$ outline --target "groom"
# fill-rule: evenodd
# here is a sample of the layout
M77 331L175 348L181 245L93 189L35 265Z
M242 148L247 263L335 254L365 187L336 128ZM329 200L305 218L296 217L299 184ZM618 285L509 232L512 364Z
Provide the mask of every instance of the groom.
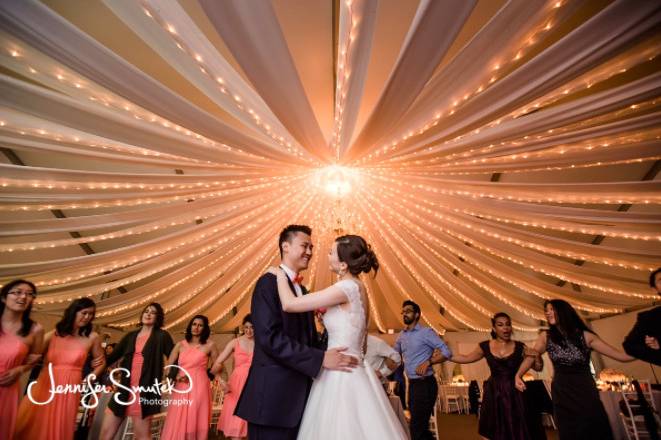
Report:
M253 319L255 346L251 367L235 412L238 417L248 421L248 436L250 440L263 440L296 439L312 381L323 368L343 370L357 366L357 358L341 353L345 348L341 347L325 351L321 348L311 312L294 314L283 312L277 289L277 277L266 272L258 280L252 296L251 313ZM279 244L283 270L288 274L291 289L299 296L308 293L300 283L299 272L307 269L312 253L311 229L304 225L289 225L280 233Z

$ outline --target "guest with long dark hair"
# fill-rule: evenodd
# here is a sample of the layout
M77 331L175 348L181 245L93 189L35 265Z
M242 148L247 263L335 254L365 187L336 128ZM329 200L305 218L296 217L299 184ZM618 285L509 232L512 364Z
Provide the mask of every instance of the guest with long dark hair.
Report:
M161 411L160 398L159 394L148 389L153 386L155 381L160 381L163 375L165 359L169 356L174 346L173 340L168 332L162 329L164 322L164 311L161 305L157 303L152 303L144 308L140 316L139 329L126 334L120 341L107 359L107 363L111 364L121 359L119 366L130 371L130 377L122 371L121 376L121 386L111 400L105 413L101 433L101 440L112 440L125 416L132 417L135 440L150 440L150 428L151 416ZM131 395L127 389L136 389L140 387L149 390Z
M613 434L603 405L590 370L590 352L593 350L621 362L634 361L633 357L619 351L605 342L585 324L576 311L569 303L563 300L554 299L544 302L545 315L550 327L547 332L542 332L535 343L534 348L540 355L547 351L554 367L554 375L552 385L552 398L555 416L558 426L560 440L584 440L589 438L612 439ZM525 391L525 386L522 377L533 363L533 358L526 358L517 372L516 385L520 391Z
M219 374L223 368L223 364L233 352L234 358L234 367L228 385L220 381L226 392L218 424L218 430L223 432L224 436L234 440L247 437L248 426L246 421L233 414L246 381L253 356L254 346L254 335L251 315L247 314L242 321L243 335L230 341L215 361L211 370L213 374Z
M37 380L29 384L27 394L20 403L16 426L15 439L35 439L68 440L73 438L77 411L81 402L80 392L74 388L81 383L83 367L90 351L92 353L94 369L90 375L89 382L99 376L105 367L105 359L100 337L93 329L92 323L95 316L96 306L94 301L88 298L81 298L73 301L64 312L63 316L56 326L55 330L46 334L44 340L46 351L44 366ZM64 393L51 394L51 382L57 388L75 390ZM83 382L88 383L88 377Z
M218 351L214 342L209 339L211 332L208 318L203 315L196 315L188 323L185 334L185 339L177 343L169 356L167 364L178 370L176 377L176 385L172 395L173 400L169 406L163 431L161 436L162 440L207 440L211 414L211 386L207 371L209 360L217 357ZM176 361L178 366L174 366Z
M24 372L28 371L41 355L44 333L43 327L31 319L30 315L33 301L37 293L37 288L33 283L19 279L10 282L3 286L0 292L0 417L2 421L0 425L0 439L9 439L13 437L18 407L19 393L18 379Z
M542 370L543 364L540 356L533 350L527 348L523 342L512 340L512 325L510 316L503 311L494 315L491 320L492 326L491 335L493 339L481 342L476 349L464 355L454 353L449 361L462 364L473 363L485 357L491 371L491 376L484 384L478 431L482 438L494 440L526 440L534 438L532 431L536 433L540 430L529 430L523 395L516 390L514 383L516 372L526 356L532 356L534 360L533 368L538 371Z

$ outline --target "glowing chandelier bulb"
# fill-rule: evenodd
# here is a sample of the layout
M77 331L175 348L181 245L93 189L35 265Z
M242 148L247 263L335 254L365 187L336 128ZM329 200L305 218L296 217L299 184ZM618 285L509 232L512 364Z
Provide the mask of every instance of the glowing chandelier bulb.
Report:
M319 186L323 187L328 194L335 197L343 197L349 194L352 189L352 181L356 178L354 170L344 167L336 165L333 165L320 170L320 175Z

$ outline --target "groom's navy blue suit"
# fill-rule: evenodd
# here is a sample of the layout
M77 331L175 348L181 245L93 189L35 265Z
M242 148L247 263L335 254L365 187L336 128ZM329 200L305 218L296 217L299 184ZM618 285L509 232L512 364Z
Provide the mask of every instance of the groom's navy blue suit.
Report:
M256 440L295 439L305 406L313 378L317 376L322 366L324 356L315 327L313 313L289 313L283 312L277 289L277 277L267 272L259 278L255 287L252 298L251 311L255 342L254 354L248 377L235 411L236 415L249 422L249 439ZM290 287L295 291L294 286L290 283Z

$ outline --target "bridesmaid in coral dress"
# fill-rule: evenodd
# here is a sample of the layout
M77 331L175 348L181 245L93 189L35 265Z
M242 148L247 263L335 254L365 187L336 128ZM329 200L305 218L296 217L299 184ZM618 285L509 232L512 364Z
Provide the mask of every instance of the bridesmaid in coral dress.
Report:
M201 315L196 315L189 323L186 329L185 339L176 344L166 364L174 365L178 358L178 365L175 390L173 390L167 412L165 424L161 437L162 440L207 440L211 414L211 393L210 382L207 372L210 357L214 360L218 354L215 342L208 340L211 332L208 317Z
M105 358L99 335L91 330L95 312L95 302L88 298L81 298L72 302L66 309L62 318L56 325L56 329L48 333L45 338L47 349L43 368L37 380L29 384L27 394L20 403L16 426L15 439L68 440L73 438L77 411L81 401L80 390L69 390L64 393L51 393L51 380L56 387L75 386L83 383L82 370L88 354L91 350L94 359L93 363L96 367L92 373L98 377L105 367Z
M254 347L254 337L253 326L250 313L244 317L243 322L244 335L231 341L226 347L215 362L211 370L213 374L219 374L222 369L223 364L233 351L234 355L234 367L228 384L221 383L225 388L226 392L218 424L218 430L223 432L226 437L233 439L247 438L247 422L233 414L246 381L253 355Z
M19 389L18 378L32 366L40 357L43 341L44 332L42 326L36 323L30 319L31 306L37 291L35 286L31 282L23 280L15 280L2 287L0 295L0 439L9 439L13 437L18 407L19 395Z

